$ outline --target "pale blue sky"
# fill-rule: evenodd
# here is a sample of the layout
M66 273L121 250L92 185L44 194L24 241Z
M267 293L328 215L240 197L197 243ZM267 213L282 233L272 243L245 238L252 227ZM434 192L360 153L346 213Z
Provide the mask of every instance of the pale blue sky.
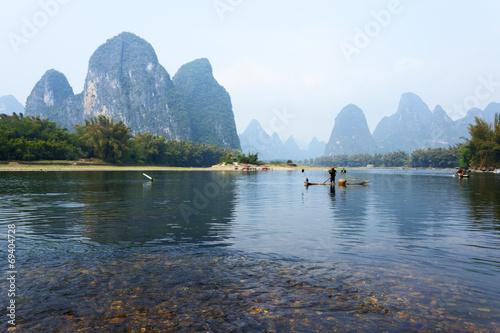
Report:
M469 106L485 107L489 102L500 102L500 2L492 0L484 1L456 0L437 1L423 0L360 1L238 0L129 1L81 0L0 0L0 95L12 94L24 104L32 88L47 69L54 68L65 73L76 94L82 91L89 58L97 47L122 31L130 31L147 40L155 48L160 62L172 77L181 65L201 57L207 57L212 64L215 77L231 94L238 132L242 133L253 117L269 130L276 130L284 140L290 135L306 142L316 135L321 140L328 140L337 114L347 104L354 103L364 110L372 131L383 116L388 116L396 111L401 94L410 91L420 96L432 110L438 103L454 118L463 117Z

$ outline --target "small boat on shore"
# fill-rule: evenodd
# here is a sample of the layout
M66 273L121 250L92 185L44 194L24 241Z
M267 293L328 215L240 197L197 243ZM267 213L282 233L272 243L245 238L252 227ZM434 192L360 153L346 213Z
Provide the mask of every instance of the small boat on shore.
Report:
M497 169L497 168L492 172L495 174L500 174L500 169Z
M256 167L252 165L243 165L241 169L241 171L248 172L258 171L257 167Z

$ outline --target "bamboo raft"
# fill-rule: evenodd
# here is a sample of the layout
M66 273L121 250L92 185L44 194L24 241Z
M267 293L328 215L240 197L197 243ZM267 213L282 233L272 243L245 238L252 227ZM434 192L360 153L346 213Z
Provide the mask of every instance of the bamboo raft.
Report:
M308 181L304 182L305 186L318 185L328 185L332 186L335 185L339 186L356 185L366 185L370 182L369 181L355 182L350 182L352 183L347 182L331 183L317 183L307 182Z
M321 183L316 183L310 182L306 179L305 183L304 181L305 186L318 185L328 185L332 186L337 185L337 186L358 185L366 185L370 182L369 180L359 179L351 176L345 175L346 179L339 179L339 183L325 183L327 182ZM347 177L351 178L347 180Z

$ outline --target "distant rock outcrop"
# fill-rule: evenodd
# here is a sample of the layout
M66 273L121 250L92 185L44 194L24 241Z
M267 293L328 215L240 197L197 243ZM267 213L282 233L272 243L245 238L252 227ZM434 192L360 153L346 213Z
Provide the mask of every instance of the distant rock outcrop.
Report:
M469 129L469 124L475 124L475 117L481 118L487 122L493 124L494 122L496 112L500 114L500 103L496 103L492 102L483 110L476 108L471 108L467 113L464 118L458 119L454 122L452 129L451 141L454 143L464 142L464 138L470 138Z
M458 119L455 122L453 129L454 133L453 140L458 142L462 136L466 138L470 137L468 130L469 124L475 123L475 117L482 118L483 112L480 108L471 108L467 113L464 118Z
M307 151L299 148L292 136L283 143L277 133L267 134L256 120L252 121L244 132L238 137L230 95L214 78L210 62L204 58L193 61L182 66L172 79L163 66L159 62L153 47L145 40L131 33L124 32L108 40L95 51L90 58L83 92L75 95L65 75L53 69L47 71L36 84L26 101L25 114L49 119L71 130L75 124L82 124L84 120L102 114L123 122L132 129L133 133L147 132L175 139L193 140L202 143L212 143L223 147L240 149L244 152L258 152L260 160L316 158L323 152L328 155L368 153L383 153L401 150L408 152L421 148L444 147L462 142L464 137L469 137L468 128L476 116L492 123L496 113L500 113L500 103L491 103L483 110L474 108L468 111L464 118L453 121L439 105L431 112L428 106L417 95L408 92L402 95L396 113L381 120L371 136L369 131L363 111L354 105L346 105L337 116L328 145L313 138ZM0 97L0 113L22 112L21 107L12 101L12 96Z
M493 102L489 104L488 104L486 108L482 111L481 117L486 121L489 123L494 123L495 118L495 114L500 114L500 103L497 103Z
M426 136L429 141L429 147L433 148L442 147L446 147L453 141L454 133L453 126L454 128L454 122L447 114L440 105L437 105L432 113L432 117L427 131L426 132Z
M47 118L58 123L65 128L72 129L74 125L83 122L83 113L82 94L75 96L73 90L64 74L58 71L52 69L45 72L41 79L37 82L27 99L26 106L26 115L39 116L42 118Z
M410 153L416 149L447 147L460 143L470 136L468 131L469 125L475 123L475 117L479 117L491 123L493 122L495 113L500 113L500 103L491 103L486 107L484 111L477 108L473 108L468 111L464 118L453 121L442 107L437 105L432 113L427 106L417 95L410 93L404 93L401 98L400 104L396 113L389 117L384 117L379 123L373 133L373 136L379 148L380 152L384 153L399 150L405 151Z
M74 95L73 90L64 74L58 71L52 69L47 71L37 83L29 96L26 106L26 110L31 110L36 106L43 105L47 108L53 108L62 105L67 98Z
M211 65L208 59L202 58L183 65L178 71L173 78L173 83L177 88L189 116L191 127L193 141L216 144L223 147L240 149L240 142L236 128L230 95L216 80L213 75Z
M475 117L483 118L488 122L492 123L496 113L500 113L500 103L490 103L484 111L476 108L470 109L464 118L455 121L451 119L443 108L438 104L432 112L419 96L412 93L405 93L401 97L397 111L392 115L381 120L372 135L369 130L364 113L360 108L352 104L345 106L337 116L334 125L328 145L313 138L307 150L300 150L292 136L283 144L277 133L267 134L257 120L252 120L245 131L240 136L241 144L243 152L258 152L261 160L285 159L300 160L318 157L322 155L337 155L344 154L351 155L363 153L369 154L402 151L410 153L417 149L449 147L464 142L464 138L469 138L468 127L475 122Z
M239 135L242 149L244 153L252 152L253 153L257 152L260 160L268 161L273 160L286 160L290 159L295 161L300 160L314 158L321 156L324 150L325 142L319 141L315 137L308 146L308 150L300 149L292 135L283 143L278 134L274 132L270 135L264 130L258 121L254 119L249 124L243 133Z
M301 150L292 135L284 142L283 147L282 158L284 159L299 160L304 158L304 151Z
M282 151L282 143L279 137L275 132L273 136L269 136L257 120L253 119L249 124L243 133L239 135L242 153L259 153L259 160L264 160L277 159L278 153Z
M464 118L455 121L451 119L443 108L439 105L431 112L427 105L416 95L412 93L405 93L401 97L397 111L392 116L382 118L372 135L370 135L363 112L354 105L347 105L337 116L330 140L325 150L326 155L369 153L385 153L397 151L404 151L410 153L417 149L448 147L462 142L469 136L468 127L475 122L475 117L482 118L488 122L492 123L496 113L500 113L500 103L490 103L483 111L477 108L470 109Z
M89 66L84 89L84 118L89 118L101 114L123 122L132 129L133 133L142 132L149 132L177 139L191 139L189 119L178 96L168 73L159 63L153 47L143 39L131 33L122 33L97 48L89 60Z
M5 96L0 96L0 114L4 114L11 115L14 113L18 114L24 112L24 108L22 104L12 95L7 95Z
M384 117L379 123L373 133L373 137L376 143L382 152L390 152L400 150L410 152L416 149L428 147L432 144L426 134L432 119L432 113L426 104L416 95L412 93L404 93L401 98L398 109L396 113L388 117Z
M361 109L355 105L349 104L341 110L335 119L334 126L329 140L324 151L324 155L336 155L345 154L350 155L364 153L373 154L377 151L377 147L369 130L365 115Z
M314 158L323 155L326 147L326 143L324 141L320 141L316 138L318 137L313 137L310 143L309 142L308 148L309 158Z
M82 124L84 120L101 114L123 122L132 129L132 133L147 132L175 139L193 140L203 143L215 143L222 147L240 149L229 93L213 79L211 67L207 59L198 60L184 66L179 70L177 82L179 86L175 86L168 73L159 62L152 46L145 40L131 33L125 32L108 40L95 51L90 58L88 70L83 92L75 96L64 74L53 70L47 71L34 87L26 102L26 114L50 119L69 129L76 124Z

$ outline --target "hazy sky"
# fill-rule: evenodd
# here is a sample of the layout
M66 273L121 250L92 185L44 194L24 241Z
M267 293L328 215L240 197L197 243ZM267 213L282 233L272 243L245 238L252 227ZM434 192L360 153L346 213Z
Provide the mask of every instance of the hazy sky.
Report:
M0 95L13 94L23 105L32 88L47 69L55 68L66 75L75 93L82 92L89 58L98 46L123 31L133 32L153 45L162 64L172 77L180 66L197 58L205 57L210 60L217 80L231 95L238 132L242 133L250 121L257 118L265 129L276 131L284 139L291 135L308 142L313 136L328 141L337 114L348 103L356 104L365 112L371 132L383 116L392 115L396 111L402 92L413 92L420 96L431 110L439 103L453 119L463 117L470 106L484 108L489 102L500 101L500 2L495 0L481 1L459 0L342 1L332 0L181 0L136 1L76 0L0 0Z

